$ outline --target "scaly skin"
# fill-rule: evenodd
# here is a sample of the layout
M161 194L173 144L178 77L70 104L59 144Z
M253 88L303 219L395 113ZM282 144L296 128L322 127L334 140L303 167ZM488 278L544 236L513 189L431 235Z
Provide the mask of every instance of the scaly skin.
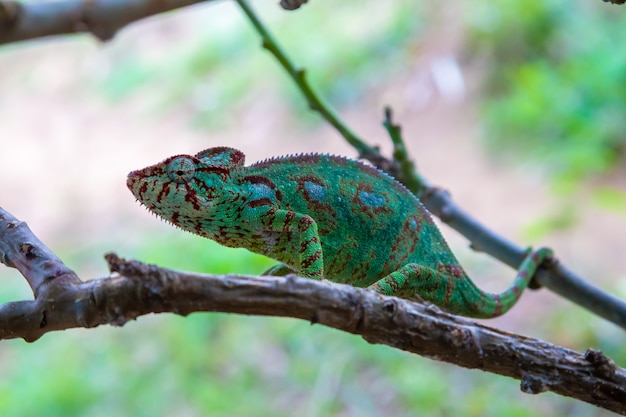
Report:
M418 297L431 302L450 312L467 316L488 318L503 314L514 305L544 259L551 257L552 251L543 248L529 254L522 264L513 284L500 294L485 293L475 286L461 267L428 213L418 199L396 180L379 170L354 160L323 154L309 154L274 158L245 167L243 152L231 148L219 147L205 150L193 156L183 155L171 157L156 165L129 173L127 184L135 197L151 211L184 230L209 238L229 247L242 247L282 262L266 273L279 276L292 272L305 277L328 280L369 288L382 294L409 298Z

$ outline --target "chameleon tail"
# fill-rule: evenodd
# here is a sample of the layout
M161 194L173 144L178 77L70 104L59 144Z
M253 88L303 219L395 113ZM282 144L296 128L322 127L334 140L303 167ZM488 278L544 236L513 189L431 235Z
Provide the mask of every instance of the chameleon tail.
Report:
M492 318L506 313L518 300L523 292L528 286L540 264L552 256L552 251L547 248L542 248L528 254L522 263L512 285L501 293L487 293L478 288L464 272L461 276L434 270L419 264L409 264L373 284L368 288L383 294L404 297L411 295L416 295L441 307L450 313L479 318Z
M547 259L553 256L552 250L547 248L541 248L533 252L529 252L519 268L513 283L509 288L499 293L487 293L477 288L473 282L468 278L462 280L457 286L464 303L458 303L466 305L458 305L461 310L457 313L479 318L490 318L499 316L505 313L514 306L519 299L523 291L528 287L534 276L539 266Z

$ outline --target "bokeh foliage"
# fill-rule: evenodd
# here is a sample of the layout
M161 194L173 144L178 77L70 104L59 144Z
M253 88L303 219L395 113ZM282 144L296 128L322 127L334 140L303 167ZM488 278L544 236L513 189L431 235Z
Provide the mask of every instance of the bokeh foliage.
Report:
M509 154L522 154L534 160L535 165L556 175L557 180L571 184L598 174L607 173L623 162L626 154L626 57L619 49L619 42L626 34L626 16L621 9L599 2L556 0L496 0L467 3L470 36L475 52L481 52L481 59L486 58L484 77L486 88L483 106L487 136L492 149Z
M114 101L156 89L158 106L165 111L174 107L187 109L194 124L202 128L223 126L234 108L268 91L281 91L294 108L292 117L305 121L310 114L300 93L272 57L260 47L261 41L243 14L237 10L234 15L225 17L220 23L203 25L182 43L164 44L159 54L144 50L142 42L129 42L118 52L118 62L103 73L99 86L103 94ZM423 14L418 3L406 0L398 0L392 6L387 4L375 6L373 2L362 8L341 2L330 7L311 7L304 13L286 14L278 8L258 7L263 19L287 51L297 62L310 71L309 77L335 105L341 106L356 102L369 87L382 84L404 68L402 64L411 51L406 45L416 41L423 27Z

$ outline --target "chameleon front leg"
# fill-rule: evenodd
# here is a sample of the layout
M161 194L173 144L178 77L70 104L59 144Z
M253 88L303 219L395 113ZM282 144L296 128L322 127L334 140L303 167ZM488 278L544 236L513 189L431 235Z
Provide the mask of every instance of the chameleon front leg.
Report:
M368 288L385 295L392 295L407 298L413 295L417 295L423 299L431 302L454 314L480 318L490 318L504 314L515 304L534 276L540 264L553 256L552 250L547 248L541 248L536 251L529 253L521 264L513 284L503 292L495 294L484 292L477 287L465 273L458 276L414 263L406 265L369 286Z
M318 280L323 278L323 257L321 243L316 222L310 216L283 209L270 208L260 213L255 210L259 207L249 207L244 214L247 218L257 219L258 227L262 231L289 233L293 235L299 243L296 247L296 253L289 255L293 261L293 266L279 264L266 272L276 273L285 275L291 272L296 272L301 276ZM284 248L272 248L274 252L284 250Z

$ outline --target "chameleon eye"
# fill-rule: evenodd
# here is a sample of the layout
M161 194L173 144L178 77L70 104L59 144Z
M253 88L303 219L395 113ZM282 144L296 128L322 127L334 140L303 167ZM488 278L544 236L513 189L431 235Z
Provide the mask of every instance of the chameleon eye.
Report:
M170 162L168 166L168 175L171 180L179 184L187 183L189 181L194 177L195 169L195 165L193 161L189 158L185 157L177 157Z

